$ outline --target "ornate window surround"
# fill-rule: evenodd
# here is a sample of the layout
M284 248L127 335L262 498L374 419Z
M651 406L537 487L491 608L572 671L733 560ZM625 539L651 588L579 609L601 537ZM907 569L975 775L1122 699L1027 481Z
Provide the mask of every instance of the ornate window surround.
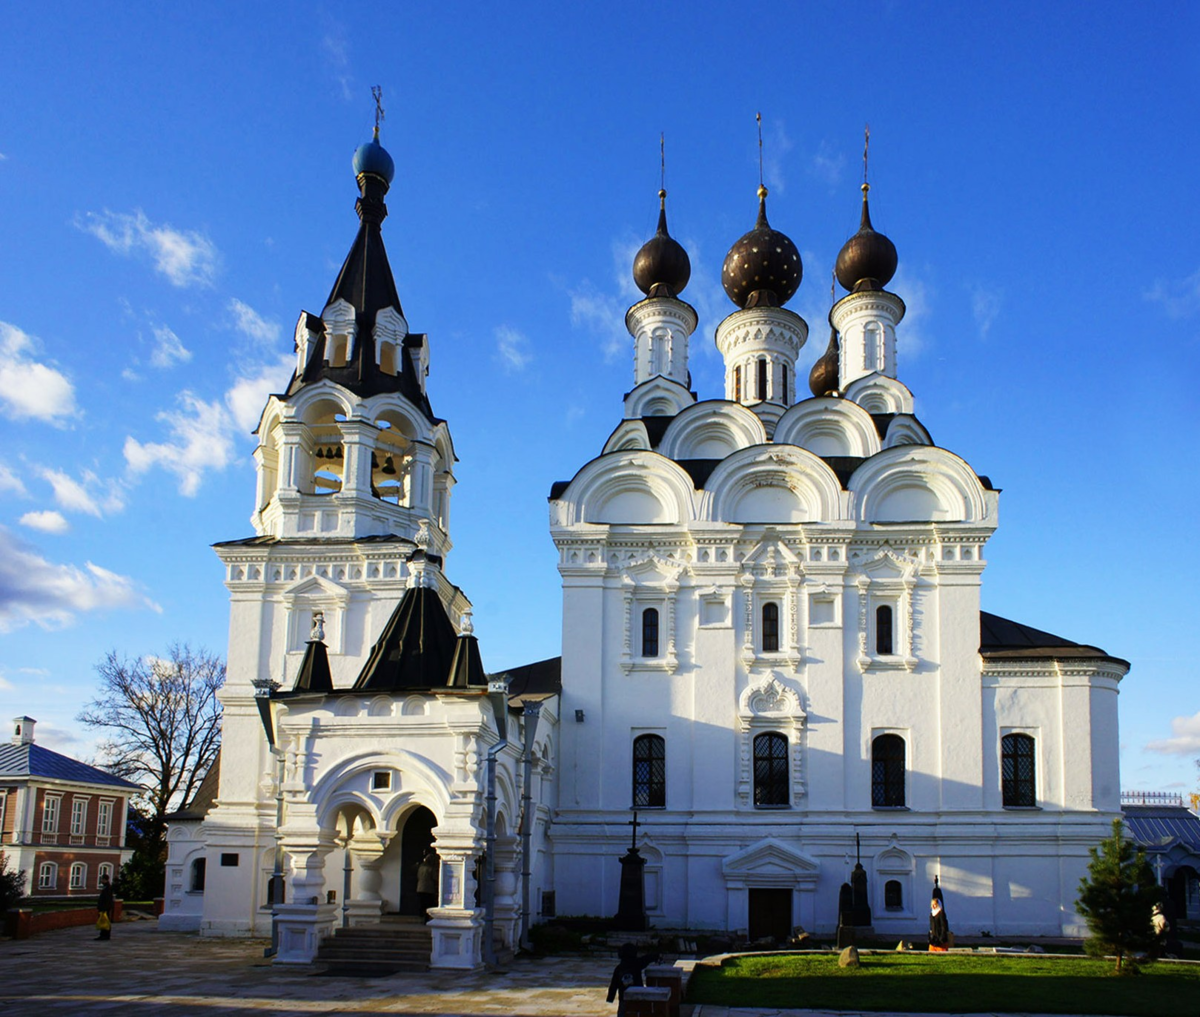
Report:
M737 796L739 806L753 809L753 742L759 733L777 732L787 738L789 747L790 795L789 808L795 808L805 791L802 768L802 739L806 717L799 693L772 674L768 674L748 685L739 698L738 715L739 739L739 766Z
M280 595L287 611L287 653L302 653L311 635L313 611L323 611L325 620L325 641L329 654L344 654L345 617L351 598L351 590L323 576L310 574L294 583Z
M672 673L678 668L677 645L677 602L681 576L686 567L679 562L652 552L643 558L626 564L621 575L624 630L620 666L625 675L635 671L654 671ZM659 629L658 656L644 658L641 653L642 621L643 611L653 607L659 611Z
M742 588L743 611L741 661L748 669L777 667L785 664L794 670L799 669L803 662L804 648L801 636L807 624L807 599L800 594L805 572L801 559L769 529L762 540L744 559L738 582ZM770 652L763 651L763 606L773 602L779 605L779 650Z
M858 650L857 663L861 672L890 671L912 671L918 663L915 653L914 612L914 594L920 564L919 560L884 547L868 560L855 562L860 571L853 581L858 593ZM893 654L876 653L876 611L882 605L892 608L892 632Z

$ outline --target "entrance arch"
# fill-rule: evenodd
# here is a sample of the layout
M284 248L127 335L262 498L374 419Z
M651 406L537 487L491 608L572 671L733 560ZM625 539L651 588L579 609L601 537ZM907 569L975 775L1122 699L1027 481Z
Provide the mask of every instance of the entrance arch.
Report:
M398 828L398 838L400 842L400 872L399 876L398 911L401 915L422 916L417 894L417 869L426 851L433 843L433 830L437 823L435 815L428 808L418 805L400 817Z

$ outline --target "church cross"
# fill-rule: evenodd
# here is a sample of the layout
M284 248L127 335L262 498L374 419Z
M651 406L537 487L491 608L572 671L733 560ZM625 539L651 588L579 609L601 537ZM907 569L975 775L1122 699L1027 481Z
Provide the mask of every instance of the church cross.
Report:
M632 826L631 850L636 850L636 842L638 822L637 811L634 810L633 815L633 819L627 824Z
M375 132L377 136L381 120L385 119L385 112L382 103L382 87L377 85L371 88L372 95L375 103Z

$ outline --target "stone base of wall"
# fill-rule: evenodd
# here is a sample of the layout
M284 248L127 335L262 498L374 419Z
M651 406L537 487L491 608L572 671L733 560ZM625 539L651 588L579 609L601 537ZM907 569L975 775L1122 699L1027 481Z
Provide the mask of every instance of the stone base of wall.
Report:
M3 929L6 936L17 939L24 939L37 934L58 929L89 925L94 925L98 918L98 912L95 906L57 911L35 912L31 909L20 908L7 911L3 917ZM123 901L117 899L114 904L113 922L120 921L123 915Z

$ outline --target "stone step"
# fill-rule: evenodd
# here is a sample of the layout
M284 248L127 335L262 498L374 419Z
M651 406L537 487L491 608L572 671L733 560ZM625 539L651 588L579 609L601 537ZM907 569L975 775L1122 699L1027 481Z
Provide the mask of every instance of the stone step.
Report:
M427 971L432 945L431 934L424 924L404 916L397 916L398 920L335 929L334 935L322 941L316 960L327 966L327 973L365 977L403 971Z

